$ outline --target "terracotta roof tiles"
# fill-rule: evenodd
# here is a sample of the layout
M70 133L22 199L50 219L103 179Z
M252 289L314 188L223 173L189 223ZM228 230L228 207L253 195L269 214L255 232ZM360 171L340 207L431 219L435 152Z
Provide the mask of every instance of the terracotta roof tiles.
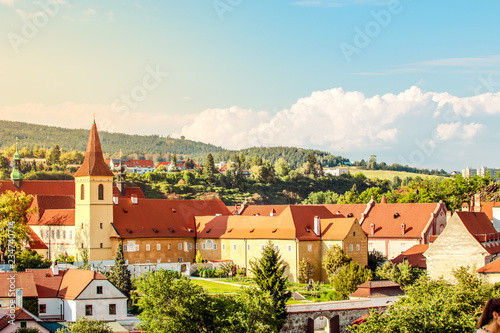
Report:
M114 175L111 171L108 166L105 162L102 154L102 150L96 125L94 120L90 133L86 151L84 160L81 167L77 171L74 175L74 177L89 176L108 176L113 177Z
M426 269L426 259L423 253L429 248L429 244L422 244L418 245L415 245L390 261L395 264L399 264L406 260L412 267L416 267Z
M32 273L22 272L0 272L0 298L9 298L10 280L8 280L11 276L15 276L15 282L16 288L23 288L23 297L36 297L38 296L35 283L33 277Z

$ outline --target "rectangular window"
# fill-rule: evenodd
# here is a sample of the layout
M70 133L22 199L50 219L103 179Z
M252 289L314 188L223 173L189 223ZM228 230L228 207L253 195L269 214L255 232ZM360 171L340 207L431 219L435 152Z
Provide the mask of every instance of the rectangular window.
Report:
M189 243L188 245L188 249L191 250L192 250L192 243Z
M109 304L109 315L116 315L116 304Z
M53 238L54 240L55 236L55 232L53 229L51 232L51 238ZM82 224L82 230L83 228L83 222Z
M161 249L161 244L157 244L156 246L156 250L160 251Z
M233 251L236 251L237 249L237 245L235 244L233 244Z
M287 251L290 252L292 252L292 245L288 245L287 247Z
M146 260L146 264L149 264L150 262L150 260Z
M39 313L46 313L46 304L39 304Z
M178 262L181 263L183 262L183 258L178 258Z
M226 248L225 244L222 244L221 246L222 250L226 250Z
M93 315L92 311L93 313L93 306L91 305L86 305L85 308L85 312L86 316L91 316Z
M356 251L360 251L360 244L356 244Z
M373 251L373 243L368 243L368 249L369 251Z
M146 244L146 251L150 251L150 244Z
M182 243L179 243L178 246L178 250L182 250Z
M97 294L103 294L103 287L101 286L97 286L96 290Z
M203 250L206 249L206 244L204 243L202 243L202 248Z
M72 232L70 229L69 234L69 239L72 239Z
M127 246L125 243L123 246L123 251L126 252L128 251Z
M312 244L308 244L308 252L312 252Z
M140 262L139 261L135 261L135 264L140 264Z
M103 248L103 243L100 243L100 248Z
M171 250L171 244L168 244L168 250Z
M62 234L62 238L65 239L66 239L66 230L63 230Z
M100 229L103 229L103 223L100 223Z
M215 242L213 245L213 250L217 250L217 245Z
M197 242L195 245L195 249L198 250L199 249L199 245Z
M250 251L250 244L247 244L247 251Z
M20 328L27 328L27 322L25 321L21 321L20 324Z
M354 248L353 244L350 244L349 247L349 251L353 251L354 249Z
M135 251L139 251L139 246L137 243L135 246Z

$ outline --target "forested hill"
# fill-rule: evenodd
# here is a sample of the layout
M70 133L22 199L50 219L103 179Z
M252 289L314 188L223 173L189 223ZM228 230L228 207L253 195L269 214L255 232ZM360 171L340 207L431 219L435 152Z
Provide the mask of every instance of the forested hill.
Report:
M232 160L235 154L242 154L249 157L257 155L261 158L269 161L274 164L279 158L283 158L293 167L300 167L307 160L307 156L312 153L316 156L317 161L321 163L323 167L332 167L341 165L342 157L332 155L327 152L316 150L291 147L254 147L245 149L237 151L226 151L214 155L215 160L223 160L227 161ZM349 159L344 158L344 164L349 163Z
M89 129L69 129L57 127L32 124L21 122L16 122L0 120L0 149L4 149L13 145L16 141L16 136L19 140L18 146L33 148L36 144L41 148L47 149L58 145L63 149L67 151L85 151L89 134ZM185 139L177 139L167 138L156 135L145 136L116 133L111 133L103 131L99 131L100 138L103 152L112 154L121 150L125 154L160 154L173 153L193 156L206 156L209 152L214 154L225 151L225 149L212 145Z
M229 150L212 145L185 139L179 139L167 138L156 135L144 136L99 131L102 148L104 153L114 154L120 151L125 155L136 154L141 159L147 154L158 154L165 158L165 154L177 154L191 157L196 162L204 165L207 153L212 153L216 162L223 161L229 161L233 159L234 154L240 155L241 153L251 159L256 154L262 159L267 160L274 164L279 158L283 158L292 166L301 166L307 159L307 155L312 152L323 166L333 166L340 165L341 158L322 151L290 147L257 147L245 149L239 151ZM85 151L88 139L89 129L72 129L10 121L0 120L0 150L12 147L18 138L18 149L25 147L32 149L37 145L41 148L49 149L57 145L65 151Z

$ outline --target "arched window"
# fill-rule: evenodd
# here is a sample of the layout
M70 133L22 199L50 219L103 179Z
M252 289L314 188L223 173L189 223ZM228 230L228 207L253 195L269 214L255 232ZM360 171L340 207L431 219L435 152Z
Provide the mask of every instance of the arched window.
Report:
M102 184L99 184L98 189L98 200L104 200L104 188Z
M83 183L81 186L81 188L80 199L83 200L85 199L85 188Z

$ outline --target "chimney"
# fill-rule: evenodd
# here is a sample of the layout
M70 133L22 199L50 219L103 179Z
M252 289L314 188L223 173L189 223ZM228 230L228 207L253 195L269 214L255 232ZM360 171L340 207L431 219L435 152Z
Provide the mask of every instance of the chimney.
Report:
M276 212L274 208L273 208L270 213L270 216L276 216Z
M481 210L481 195L480 193L476 193L474 196L474 212L480 212Z
M404 235L406 231L406 227L405 223L401 223L401 235Z
M370 234L373 235L374 235L375 231L375 225L376 224L372 223L370 225Z
M321 232L321 228L320 217L316 216L314 218L314 233L318 236L320 236Z
M469 204L465 202L465 203L462 204L462 209L460 210L468 212L470 211Z
M118 196L113 196L113 201L114 205L118 205L119 201L119 200Z
M132 195L131 197L131 201L133 205L137 205L138 203L138 197L136 195Z
M59 268L57 264L57 262L55 262L51 267L52 272L54 276L58 276L59 274Z

